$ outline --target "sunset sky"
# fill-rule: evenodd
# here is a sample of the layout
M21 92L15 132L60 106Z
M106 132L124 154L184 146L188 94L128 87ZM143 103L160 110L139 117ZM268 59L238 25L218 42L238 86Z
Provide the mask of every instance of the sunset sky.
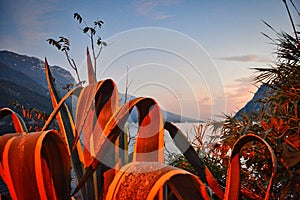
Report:
M78 64L82 78L86 78L85 67L86 63L85 52L89 39L81 30L83 26L73 19L73 13L78 12L84 19L87 24L92 24L96 20L103 20L105 24L98 33L108 44L103 50L98 63L97 79L111 78L117 82L120 92L124 92L126 76L126 70L128 66L130 84L129 93L136 96L147 96L154 97L164 109L187 116L204 119L211 118L222 113L233 113L246 104L251 98L256 89L252 84L251 78L255 74L251 67L267 67L274 59L272 52L275 48L261 32L265 33L272 37L276 36L261 20L266 21L279 31L292 32L289 19L283 3L279 0L226 1L192 0L143 0L95 1L47 0L38 1L30 0L0 0L0 49L37 57L41 59L47 58L50 65L59 65L73 72L69 66L63 54L45 41L49 38L57 39L60 35L71 39L71 55ZM293 0L296 5L300 4L298 0ZM295 19L295 23L300 23L299 19ZM291 5L290 9L294 11Z

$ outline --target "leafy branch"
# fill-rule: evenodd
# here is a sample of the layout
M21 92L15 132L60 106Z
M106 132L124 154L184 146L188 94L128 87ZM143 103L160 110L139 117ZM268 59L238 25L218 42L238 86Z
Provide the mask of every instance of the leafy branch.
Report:
M59 50L63 52L64 52L68 62L71 67L75 72L77 77L78 85L82 85L84 82L85 81L81 81L78 71L78 68L75 61L74 60L70 55L69 53L70 49L70 40L65 37L60 36L59 39L60 40L48 39L47 40L49 44L54 46Z
M96 73L97 60L99 57L101 53L104 46L107 46L107 43L103 41L101 37L97 35L97 29L101 30L101 28L104 23L102 20L94 21L94 25L92 26L88 26L84 21L80 14L76 13L74 13L74 19L80 24L84 23L85 27L83 27L82 31L89 36L93 57L94 72ZM52 39L53 38L47 39L47 42L51 45L55 47L60 51L64 52L65 55L69 64L76 74L78 83L77 85L81 85L81 86L87 81L81 81L79 74L77 65L74 59L71 57L70 52L70 41L67 37L60 36L58 40ZM96 50L95 46L97 45L100 49Z
M94 25L92 26L87 25L84 21L80 14L76 13L74 13L74 19L77 20L79 24L82 24L82 21L85 25L86 26L82 29L83 33L87 34L90 40L93 57L93 59L94 71L96 75L96 72L97 60L99 57L101 53L104 46L107 46L107 43L103 41L101 37L97 35L97 29L99 30L103 27L101 26L105 23L102 20L94 21ZM95 43L99 48L97 52L95 48L95 47Z

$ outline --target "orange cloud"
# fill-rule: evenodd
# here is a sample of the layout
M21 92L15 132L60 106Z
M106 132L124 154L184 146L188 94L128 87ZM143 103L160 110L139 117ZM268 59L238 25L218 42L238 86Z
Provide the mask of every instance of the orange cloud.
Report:
M245 106L248 101L250 101L257 89L257 88L253 83L253 77L242 77L244 78L237 79L233 85L225 87L226 95L226 103L227 101L226 109L226 113L230 114L231 113L236 112L240 109Z
M263 63L270 62L270 60L264 56L260 55L249 54L249 55L234 56L228 57L217 58L217 59L222 60L228 61L243 62L261 62Z

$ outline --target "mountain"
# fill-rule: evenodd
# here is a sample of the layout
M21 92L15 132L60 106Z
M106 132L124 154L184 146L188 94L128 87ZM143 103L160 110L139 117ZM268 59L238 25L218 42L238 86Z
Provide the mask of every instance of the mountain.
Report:
M259 113L263 106L262 100L266 98L266 97L270 95L271 91L270 87L264 84L262 84L255 93L252 99L241 109L235 114L234 118L239 119L241 119L243 115L251 116L254 120L255 119L257 118Z
M179 115L179 114L172 113L164 110L161 110L164 122L165 121L167 121L177 123L183 122L198 123L202 123L205 121L195 119L193 118L188 117ZM138 115L137 111L133 110L131 115L130 117L132 121L136 122L138 117ZM124 104L125 94L123 94L119 93L119 98L120 104ZM128 94L126 99L129 101L136 98L137 97Z
M29 108L36 107L36 108L45 112L50 113L52 110L51 100L47 96L34 91L27 88L29 87L25 87L9 81L0 79L0 91L1 95L0 102L1 107L2 107L6 106L9 101L12 100L16 100L20 103L27 108Z
M40 94L45 95L47 94L47 90L41 85L38 82L31 78L27 75L22 72L19 71L11 68L6 64L0 62L0 80L4 80L18 85L20 86L24 86L34 92L39 91Z
M7 73L12 76L5 77L2 76L1 79L12 81L11 78L18 79L18 84L27 86L25 81L29 79L35 83L38 87L42 87L40 93L45 94L48 90L47 82L46 81L44 61L34 57L30 57L26 55L20 55L13 52L5 51L0 51L0 57L1 73ZM75 83L75 79L72 76L70 72L58 66L50 66L53 77L55 77L55 82L58 89L61 93L66 93L66 91L62 89L66 84ZM37 91L33 86L32 88L30 84L28 89L32 90Z
M16 101L25 107L26 109L35 108L48 114L53 110L48 90L45 72L44 62L37 58L24 55L20 55L13 52L5 51L0 51L0 108L5 107L9 107L20 113L22 111L13 107L10 102L12 101ZM76 82L69 72L57 66L50 66L53 75L58 89L62 95L68 91L61 89L67 84ZM13 131L12 127L4 119L1 124L0 134L9 131Z
M26 55L21 55L13 52L5 51L0 51L0 108L4 107L8 107L15 109L10 103L10 101L15 100L28 109L33 107L46 113L46 114L50 114L53 109L51 103L46 79L44 61L34 57L30 57ZM68 91L63 90L63 86L72 83L76 83L70 72L58 66L50 66L51 71L58 89L62 96ZM166 111L162 111L164 120L175 122L201 122L201 121L186 117ZM133 112L131 116L133 121L137 121L137 112ZM8 129L3 128L3 123L1 123L0 135ZM120 104L124 98L124 94L120 94ZM136 97L128 95L129 100Z
M0 79L1 83L0 88L0 92L1 98L0 103L0 107L8 106L11 100L16 100L27 108L35 107L40 110L49 113L52 111L52 107L51 102L49 96L47 83L46 79L44 62L37 58L24 55L20 55L13 52L5 51L0 51ZM74 83L75 81L70 72L57 66L50 66L52 73L55 78L55 82L57 87L59 91L62 95L68 91L63 90L63 86L70 83Z

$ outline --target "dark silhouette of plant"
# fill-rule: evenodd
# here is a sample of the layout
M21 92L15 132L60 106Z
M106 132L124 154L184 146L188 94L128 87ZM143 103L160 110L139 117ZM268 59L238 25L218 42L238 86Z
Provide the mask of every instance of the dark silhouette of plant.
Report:
M296 28L286 1L282 0L286 7L288 14L294 33L291 35L285 32L278 32L271 26L267 22L263 21L276 35L276 40L263 33L266 37L270 39L276 48L274 54L276 57L275 64L268 68L254 68L259 73L255 80L255 83L263 84L267 86L265 97L258 101L264 105L257 113L248 113L244 114L240 117L226 115L220 131L220 138L219 142L213 142L205 152L206 144L200 141L196 146L194 142L194 147L220 184L225 187L226 172L228 167L228 160L231 150L238 139L247 134L256 134L267 140L275 152L278 162L278 167L271 197L273 199L300 199L300 90L300 48L299 37L300 33ZM266 192L266 187L271 176L270 168L272 167L270 156L265 146L257 142L250 142L245 145L240 153L241 167L241 199L263 199ZM171 160L172 165L183 168L196 174L191 166L183 156ZM299 12L293 2L290 1L295 9L298 16L300 16Z
M101 53L103 47L107 45L107 43L103 41L101 37L99 35L95 35L97 34L97 28L99 31L104 23L102 20L100 20L94 21L94 25L92 26L87 25L86 21L85 23L84 21L80 14L76 13L74 13L74 19L78 21L80 25L83 22L85 26L82 30L83 32L84 33L88 35L90 39L90 41L92 52L93 58L94 64L93 62L95 74L96 74L96 68L97 60ZM98 52L96 52L95 46L95 42L99 48Z
M104 22L101 20L94 21L93 26L88 25L83 19L81 15L77 13L74 13L74 19L80 24L84 23L84 25L82 29L83 33L86 34L89 38L92 51L93 61L93 69L96 75L97 62L97 58L98 59L101 53L104 46L107 46L107 43L103 41L101 37L96 33L101 29ZM81 81L78 71L78 68L76 63L74 59L71 57L70 52L70 41L67 37L60 36L58 40L52 39L47 39L48 43L52 45L62 52L64 52L68 62L71 67L75 72L77 77L77 81L78 81L77 85L81 85L81 86L87 82L85 81ZM65 88L69 91L70 85ZM98 46L98 50L96 49L96 45Z
M63 52L64 52L68 62L71 67L75 72L77 77L78 85L81 85L85 83L85 82L80 80L80 77L78 72L78 68L75 61L74 60L70 55L70 43L69 39L68 39L64 37L60 36L59 39L60 40L48 39L47 40L49 44L54 46L59 50Z
M218 181L220 185L222 185L225 189L226 179L225 180L226 175L227 167L223 167L227 159L227 165L228 163L229 155L227 155L228 149L226 151L218 141L220 139L218 132L223 126L223 122L219 122L214 120L211 121L207 121L205 125L201 124L195 125L193 127L188 134L191 134L195 136L193 140L189 141L199 156L204 162L211 171ZM184 169L199 176L201 172L199 172L193 168L193 167L183 155L175 155L169 152L169 156L168 161L170 165ZM204 140L204 137L209 138L208 140Z
M294 32L292 35L285 32L278 32L271 26L265 22L264 23L275 32L277 38L273 39L265 34L272 42L276 47L274 53L276 57L275 64L268 68L255 68L259 74L255 80L256 83L265 84L268 88L268 93L265 98L260 100L264 105L258 113L258 118L246 113L241 119L229 116L226 116L225 122L221 132L222 138L220 145L231 148L235 141L243 135L251 133L257 134L268 141L274 150L278 161L278 167L273 188L272 199L300 199L300 193L300 108L300 47L299 38L300 32L296 30L295 26L286 1L283 1L287 9ZM265 148L258 143L251 143L245 147L241 154L242 166L242 187L246 188L250 193L254 193L260 196L264 196L266 185L270 176L269 167L270 169L270 155L265 153ZM224 158L220 158L219 162L224 162Z

